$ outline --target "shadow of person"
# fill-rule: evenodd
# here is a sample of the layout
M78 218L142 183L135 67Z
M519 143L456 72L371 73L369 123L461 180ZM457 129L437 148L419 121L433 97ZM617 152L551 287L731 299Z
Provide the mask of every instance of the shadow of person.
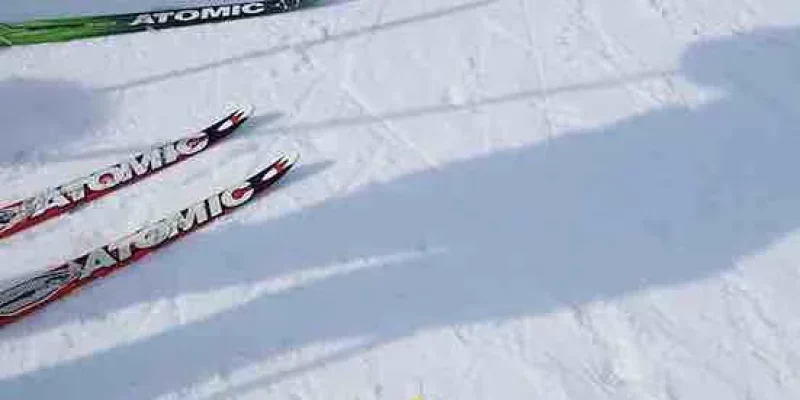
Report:
M27 162L37 153L55 150L66 146L107 122L110 112L106 96L97 92L68 81L12 78L0 82L0 120L2 124L3 144L0 148L0 164Z
M399 263L384 263L321 280L298 289L263 296L231 310L140 341L1 381L0 395L43 398L53 394L109 398L152 397L180 390L218 375L274 359L279 354L316 343L362 337L374 346L425 330L542 315L592 301L608 301L640 292L716 278L732 268L739 259L758 253L800 226L800 186L793 181L799 166L794 94L800 87L793 68L800 60L798 29L771 29L697 44L686 51L682 65L684 78L720 90L719 98L700 105L668 107L595 130L568 134L547 142L449 164L393 180L260 225L226 230L226 252L197 245L191 255L173 255L170 269L200 258L208 262L181 275L180 291L195 292L263 279L278 273L410 253L417 255ZM294 375L290 372L273 375L230 390L227 396ZM317 359L294 370L299 374L335 360L336 356ZM104 376L90 385L73 385L88 376ZM196 273L199 269L223 267L235 266L213 274ZM141 286L157 282L160 272L152 272ZM143 301L134 295L124 302ZM349 358L359 349L341 354Z

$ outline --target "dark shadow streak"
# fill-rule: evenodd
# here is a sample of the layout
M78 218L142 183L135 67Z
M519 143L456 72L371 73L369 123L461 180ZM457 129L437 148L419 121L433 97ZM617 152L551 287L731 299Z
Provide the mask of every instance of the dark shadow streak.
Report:
M658 79L667 79L676 73L672 71L650 71L631 76L600 81L572 84L547 90L538 89L518 92L499 96L483 98L460 104L444 104L414 108L376 115L363 115L352 117L340 118L317 122L303 123L287 126L266 129L261 133L289 133L315 131L326 129L372 124L388 121L394 121L436 115L446 113L473 110L478 108L558 95L586 91L607 89L630 84L642 81Z
M290 175L288 175L278 188L287 188L307 179L311 177L319 174L331 167L335 163L332 161L323 161L321 162L317 162L310 164L300 164L294 168Z
M307 373L324 366L337 362L343 361L347 359L372 350L382 345L386 345L386 341L372 339L365 343L352 346L336 351L331 354L310 362L305 363L296 367L275 373L262 380L257 380L249 384L239 386L227 392L209 397L209 400L222 400L234 398L245 395L250 391L270 384L279 382L283 380L300 374Z
M259 58L266 57L292 50L304 51L316 46L336 41L346 40L373 33L419 22L440 18L454 14L472 10L489 5L498 0L485 0L477 2L473 2L432 12L390 22L377 24L317 39L303 41L298 43L278 46L265 50L252 52L180 70L163 73L125 83L110 86L98 89L102 92L110 92L129 89L152 84L175 78L194 74L229 65L248 61Z
M39 157L39 161L52 162L57 162L73 160L82 160L113 156L125 157L144 152L173 140L177 140L180 137L176 137L168 141L164 141L147 145L142 145L92 150L77 153L65 154L44 154ZM258 127L271 123L279 118L284 114L277 112L273 112L261 115L255 115L230 138L229 142L250 138L251 134L264 134L270 131L259 130ZM182 137L187 136L193 132L187 132Z

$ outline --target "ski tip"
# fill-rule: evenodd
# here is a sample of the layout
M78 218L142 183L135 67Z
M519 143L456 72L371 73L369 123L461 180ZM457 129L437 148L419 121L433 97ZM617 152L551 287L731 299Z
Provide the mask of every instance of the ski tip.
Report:
M296 164L300 157L298 152L294 151L288 151L280 154L277 160L273 164L278 170L283 172L287 172L293 168Z
M290 168L295 165L298 161L300 157L300 156L299 152L295 151L291 151L284 153L281 157L285 160L283 164Z
M255 108L252 104L245 104L238 108L242 114L243 118L248 118L252 116L254 114Z
M288 170L292 169L299 159L299 153L295 151L291 151L287 152L281 153L273 164L273 165L277 170L282 171L288 172Z
M299 153L295 152L282 152L284 153L279 153L272 163L267 167L249 178L247 181L260 191L272 185L279 180L290 171L299 158Z
M252 104L246 104L237 108L233 113L231 117L234 123L238 124L243 122L248 119L253 115L255 108Z
M210 132L212 136L221 137L231 133L232 131L240 126L253 115L254 107L248 104L237 108L229 114L223 119L217 122L213 125L205 129L204 132Z

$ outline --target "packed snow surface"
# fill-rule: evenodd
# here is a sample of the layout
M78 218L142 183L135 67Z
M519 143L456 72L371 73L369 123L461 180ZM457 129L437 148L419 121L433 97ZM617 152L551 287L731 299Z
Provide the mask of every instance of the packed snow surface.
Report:
M425 400L800 399L800 50L800 2L793 0L334 0L303 11L228 23L0 50L0 198L11 201L126 158L130 154L196 131L240 104L254 104L257 116L232 139L190 161L0 243L0 279L11 279L82 254L194 202L258 170L282 151L298 150L303 158L276 192L120 272L0 330L0 399L175 399L406 400L418 395ZM2 0L0 21L139 11L207 3L172 0Z

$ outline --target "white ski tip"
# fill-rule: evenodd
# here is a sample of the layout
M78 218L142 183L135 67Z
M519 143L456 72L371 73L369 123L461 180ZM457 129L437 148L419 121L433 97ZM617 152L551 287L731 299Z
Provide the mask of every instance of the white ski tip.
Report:
M235 125L239 125L252 116L254 111L254 107L248 104L237 108L226 118L223 123L216 128L217 132L222 132L226 131L230 129Z
M289 151L287 152L281 153L276 162L276 166L277 166L279 170L284 171L292 168L296 164L299 159L299 153L295 151Z
M250 104L246 104L239 107L238 110L240 113L242 118L247 119L245 118L250 118L254 113L255 107Z
M300 156L299 152L295 151L290 151L282 154L281 158L286 161L284 161L284 163L287 167L291 167L295 165L299 159L301 157Z
M266 182L276 178L280 174L285 173L293 167L299 158L299 153L295 152L280 153L270 166L256 176L260 176L260 182Z

